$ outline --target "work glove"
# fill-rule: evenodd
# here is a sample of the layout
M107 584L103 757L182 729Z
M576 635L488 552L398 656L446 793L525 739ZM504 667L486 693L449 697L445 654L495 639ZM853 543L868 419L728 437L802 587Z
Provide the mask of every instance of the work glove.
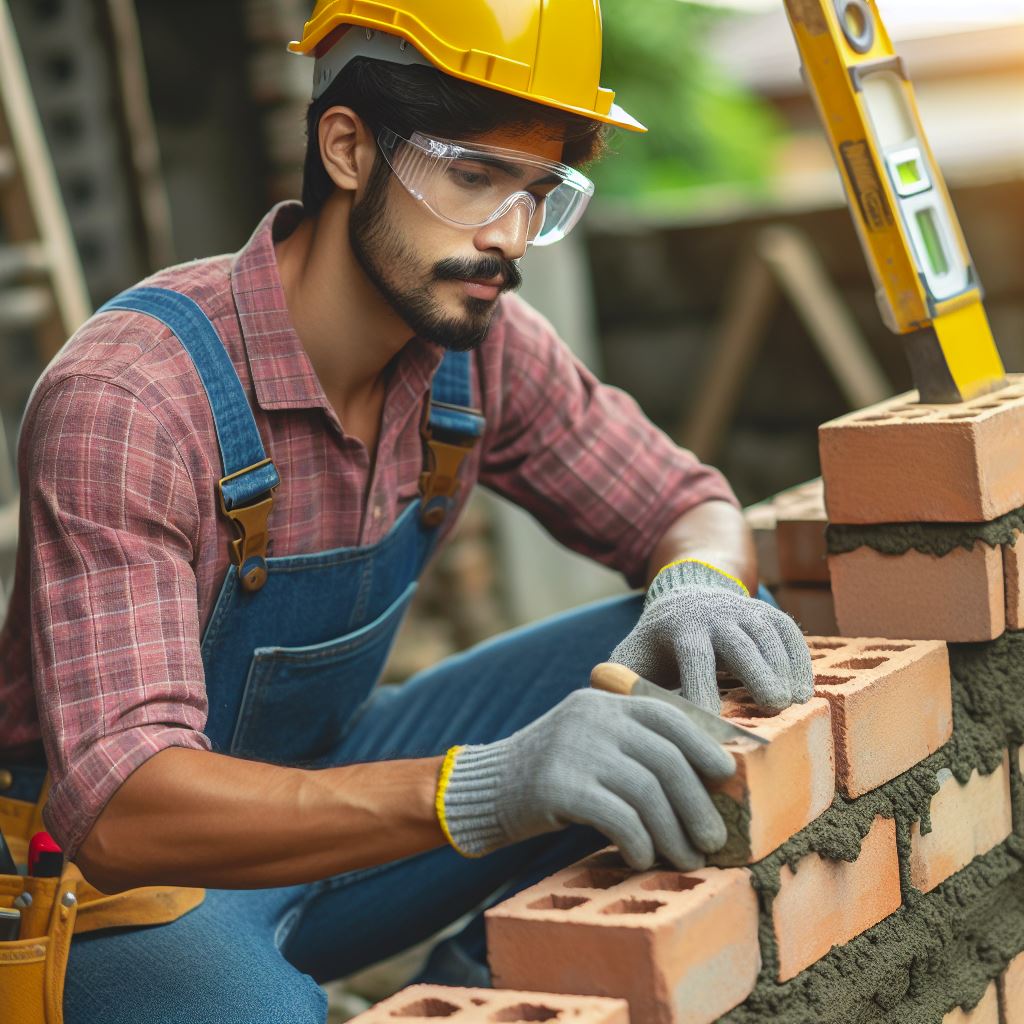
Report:
M694 560L684 560L661 569L649 587L641 617L629 635L615 647L609 658L662 687L681 689L682 695L704 708L719 714L721 707L715 664L719 664L741 682L760 706L782 710L794 702L805 703L813 694L813 677L807 644L793 619L767 602L751 598L743 583L709 564Z
M592 826L613 842L631 867L645 871L659 856L684 871L703 865L704 854L720 849L727 840L726 828L697 773L712 781L727 778L735 771L734 757L674 707L654 698L621 696L584 688L571 694L543 716L506 739L485 745L452 748L444 762L437 790L437 814L449 842L464 856L482 856L500 847L575 824Z

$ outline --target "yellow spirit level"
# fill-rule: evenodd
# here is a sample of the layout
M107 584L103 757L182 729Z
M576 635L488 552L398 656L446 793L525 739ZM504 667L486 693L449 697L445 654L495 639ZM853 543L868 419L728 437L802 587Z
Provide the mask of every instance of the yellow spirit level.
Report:
M804 74L833 150L860 240L870 267L883 320L890 329L904 336L915 383L924 402L958 402L1002 386L1006 375L983 308L981 289L947 189L927 141L904 64L894 51L874 0L784 0L801 57Z

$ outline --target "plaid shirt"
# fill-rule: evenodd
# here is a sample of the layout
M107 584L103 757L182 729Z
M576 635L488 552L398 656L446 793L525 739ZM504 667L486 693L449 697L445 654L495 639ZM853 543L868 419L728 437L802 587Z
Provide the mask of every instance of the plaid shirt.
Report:
M44 373L28 405L20 442L21 532L16 581L0 642L0 762L38 757L41 742L53 778L46 823L68 852L74 853L107 801L129 775L157 751L172 746L210 749L202 730L208 713L199 641L227 569L231 527L216 509L215 486L222 474L211 409L188 354L164 326L141 314L111 311L84 324ZM562 543L622 572L639 586L654 545L677 516L709 498L736 501L723 478L652 426L628 395L600 383L576 361L546 321L519 299L503 297L491 329L474 359L474 391L487 419L486 434L463 468L462 506L476 480L532 512ZM415 499L424 456L418 426L442 349L421 339L411 339L396 361L387 388L374 473L362 442L346 435L290 322L272 245L297 223L302 208L286 203L269 212L241 252L168 268L145 282L183 292L199 303L213 322L239 374L265 444L282 477L270 523L271 553L279 556L374 543L388 532L401 510Z

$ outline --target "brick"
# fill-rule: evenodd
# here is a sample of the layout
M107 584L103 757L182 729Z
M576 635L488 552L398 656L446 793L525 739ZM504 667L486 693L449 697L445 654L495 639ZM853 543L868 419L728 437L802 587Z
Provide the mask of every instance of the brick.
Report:
M767 586L773 586L781 581L776 543L776 515L773 501L770 499L743 509L744 517L752 532L757 557L760 582Z
M818 478L781 493L774 498L776 521L776 544L780 578L783 583L809 584L828 584L829 578L825 529L827 525L822 479Z
M986 522L1024 505L1024 447L1018 442L1024 431L1024 376L1014 375L1005 389L956 405L919 405L913 391L826 423L819 428L819 449L828 518L833 523L938 522Z
M849 639L830 637L808 637L815 680L815 693L830 703L838 789L849 798L860 796L893 779L940 748L951 737L953 727L951 680L947 645L940 641L895 641L884 639Z
M959 1008L955 1008L945 1015L941 1024L1000 1024L1000 1011L996 983L992 982L986 990L981 1000L973 1010L965 1011Z
M978 857L1000 844L1009 836L1012 828L1012 815L1010 791L1009 756L1007 752L1000 767L990 775L982 776L976 769L966 784L961 785L947 768L939 772L940 789L932 798L930 814L932 829L927 835L922 835L920 821L913 824L911 834L910 873L912 886L927 893Z
M1024 953L1020 953L1008 966L999 979L998 986L1000 1007L1003 1015L1002 1024L1024 1024Z
M995 639L1005 631L1006 623L1002 557L1000 549L977 542L972 549L957 548L941 557L911 550L901 555L884 555L866 547L829 558L839 634L847 636L879 636L900 639L933 639L954 642L977 642Z
M773 594L780 607L797 621L804 633L816 635L837 635L839 631L836 619L834 599L831 589L827 586L782 584L773 588Z
M396 1019L412 1022L445 1018L456 1024L489 1024L493 1022L556 1021L571 1021L575 1024L630 1024L628 1005L624 1000L559 994L488 989L460 988L436 985L416 985L405 989L352 1019L352 1024L392 1024Z
M1024 545L1019 530L1015 535L1013 545L1004 545L1003 550L1004 574L1004 585L1006 604L1006 628L1014 631L1024 629Z
M862 844L860 855L855 862L833 861L812 852L798 862L795 871L785 864L780 870L780 889L772 904L772 924L778 949L780 982L790 979L824 956L833 946L844 944L899 909L901 896L894 820L877 817Z
M832 804L835 792L835 766L829 703L818 697L776 713L757 706L744 688L735 687L722 690L722 716L771 740L767 747L743 740L726 743L738 763L735 776L715 787L715 793L740 805L747 812L740 817L739 832L732 830L726 848L708 860L722 867L758 862L811 822Z
M758 902L747 870L707 868L685 873L663 869L632 873L613 848L591 856L486 912L489 961L496 986L627 998L633 1022L645 1024L708 1024L744 1001L753 989L761 965L758 938Z

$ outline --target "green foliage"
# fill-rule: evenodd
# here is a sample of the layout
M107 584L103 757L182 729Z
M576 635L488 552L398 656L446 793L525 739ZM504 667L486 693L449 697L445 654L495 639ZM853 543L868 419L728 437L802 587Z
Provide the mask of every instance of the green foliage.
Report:
M646 135L617 130L605 159L592 170L602 196L627 196L638 200L684 201L687 188L711 184L737 185L755 194L769 177L775 145L781 130L772 110L731 81L704 55L703 46L709 31L720 18L734 16L677 0L603 0L604 44L602 82L617 91L617 100L650 130Z

